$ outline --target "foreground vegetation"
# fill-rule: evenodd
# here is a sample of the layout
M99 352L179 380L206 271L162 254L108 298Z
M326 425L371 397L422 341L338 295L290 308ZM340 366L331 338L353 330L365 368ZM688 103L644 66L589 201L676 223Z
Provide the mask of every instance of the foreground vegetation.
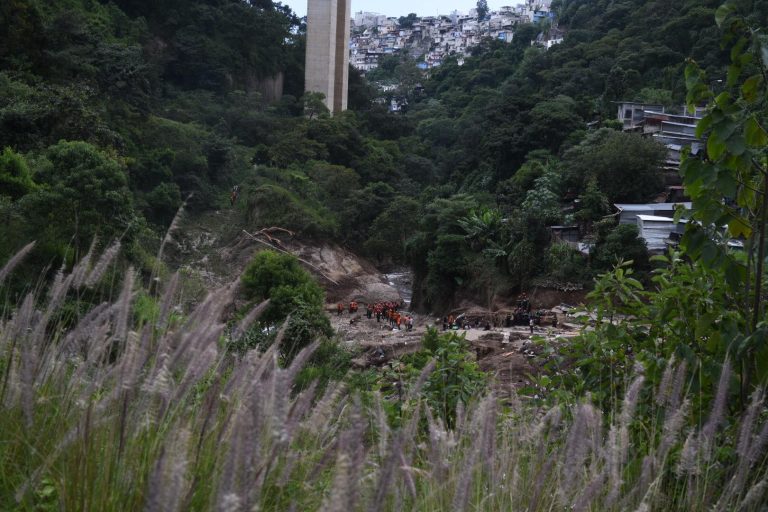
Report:
M726 360L707 413L699 415L691 405L701 398L689 392L692 380L686 364L668 360L659 386L648 385L641 367L635 371L617 408L603 411L586 398L536 409L517 402L501 404L493 395L476 390L474 398L452 402L450 419L429 397L429 381L438 382L455 370L428 362L399 398L335 382L319 394L315 383L300 391L295 380L318 346L316 342L303 349L284 367L278 364L281 339L264 351L252 350L237 356L223 349L222 340L239 338L265 308L261 306L230 329L219 319L232 298L232 286L214 291L187 316L174 311L179 283L177 276L168 282L152 315L142 314L137 307L135 273L129 269L116 301L100 304L67 329L57 319L64 298L98 279L104 262L85 259L67 273L61 273L47 298L29 294L0 325L0 367L2 380L0 426L0 506L4 509L35 510L249 510L255 507L267 510L469 510L473 509L546 510L564 507L575 510L760 510L766 489L768 432L763 390L755 390L741 415L727 415L731 369ZM20 254L0 271L2 281L24 255ZM439 363L441 343L434 332L430 344ZM400 402L396 422L386 412L394 400Z

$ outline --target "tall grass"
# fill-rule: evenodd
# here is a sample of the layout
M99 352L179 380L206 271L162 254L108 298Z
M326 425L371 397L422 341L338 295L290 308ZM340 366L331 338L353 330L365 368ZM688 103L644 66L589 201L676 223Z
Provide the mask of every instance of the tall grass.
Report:
M286 369L278 366L277 343L265 352L235 357L222 349L222 339L245 332L245 324L226 330L221 318L235 291L233 286L215 290L182 320L171 315L179 283L177 275L169 280L153 321L136 324L132 310L138 279L128 270L117 299L96 306L69 330L55 325L56 311L71 288L92 283L91 274L104 266L91 255L87 263L57 277L47 298L27 295L0 325L0 510L327 510L332 511L375 510L692 510L759 510L765 503L768 432L763 392L757 390L743 418L728 417L723 399L731 378L726 364L710 417L698 423L692 420L685 389L686 367L670 362L659 389L650 389L640 374L631 382L619 411L601 411L588 401L558 405L544 412L522 403L502 404L490 393L459 409L451 430L419 399L419 389L410 389L400 428L389 427L382 396L369 392L365 397L337 383L318 395L314 386L293 394L293 382L317 345L304 349ZM258 311L242 321L254 322Z

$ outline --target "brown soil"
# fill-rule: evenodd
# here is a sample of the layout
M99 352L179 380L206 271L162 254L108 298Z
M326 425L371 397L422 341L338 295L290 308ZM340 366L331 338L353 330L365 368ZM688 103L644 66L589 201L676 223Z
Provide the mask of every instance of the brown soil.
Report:
M528 293L529 298L534 306L540 308L553 308L563 303L573 305L578 305L586 302L586 296L589 290L563 291L549 288L537 287L529 290Z
M315 276L326 291L327 300L331 303L373 300L401 300L398 291L387 282L379 270L371 263L336 244L304 240L294 236L290 232L277 228L264 230L262 235L254 228L245 224L238 212L230 209L222 209L184 218L180 229L175 233L173 243L167 244L166 259L172 267L181 268L201 281L203 290L225 285L237 280L255 253L260 250L271 249L290 253L298 257L304 267Z
M316 275L326 290L330 318L343 343L356 351L358 355L353 363L358 367L380 366L406 354L418 351L421 347L421 339L428 325L440 326L436 317L414 314L414 331L388 329L386 323L366 318L364 309L352 316L346 311L340 316L336 315L335 303L355 300L361 303L383 300L400 300L400 294L371 263L334 244L307 243L279 232L271 242L302 259L306 268ZM236 281L255 251L269 247L242 231L239 217L234 211L222 210L204 214L186 221L175 243L169 245L168 256L176 264L196 273L203 283L203 289ZM491 332L478 329L462 331L474 349L480 368L492 375L493 388L499 397L508 398L516 390L529 384L532 376L538 375L541 369L532 364L535 347L530 341L530 333L527 327L495 328ZM565 291L539 287L527 291L534 309L548 309L563 304L577 305L584 302L586 291ZM503 303L496 304L494 314L468 301L452 314L467 312L473 317L495 320L494 325L501 325L513 298L499 298ZM573 327L564 323L565 317L559 314L559 329L536 327L536 333L547 337L553 343L557 343L555 336L571 336L574 332Z
M480 368L491 375L491 384L496 395L503 399L508 399L521 388L531 384L531 377L539 375L541 369L532 362L539 348L531 342L531 335L528 327L512 327L510 328L498 328L488 331L473 329L458 331L464 334L474 351ZM341 316L331 315L332 323L346 345L358 349L358 355L353 361L354 367L363 368L383 366L404 355L416 352L421 349L421 339L428 325L434 325L435 319L421 315L414 315L415 324L412 332L387 329L385 322L377 323L375 319L367 319L364 314L351 315L345 311ZM577 332L566 324L557 329L535 327L535 334L545 337L553 343L557 343L556 337L571 337Z

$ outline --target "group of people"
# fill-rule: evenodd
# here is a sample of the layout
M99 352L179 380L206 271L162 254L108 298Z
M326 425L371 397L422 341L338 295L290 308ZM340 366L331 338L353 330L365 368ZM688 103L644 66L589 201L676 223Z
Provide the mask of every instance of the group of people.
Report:
M404 314L399 311L403 303L392 301L381 301L383 302L367 303L366 314L367 318L371 319L375 316L377 323L381 323L382 319L386 321L391 329L396 329L401 330L404 326L407 332L413 330L413 316Z
M371 319L375 316L377 323L381 323L383 320L388 323L390 328L409 331L413 330L414 322L412 315L402 313L399 311L402 306L402 302L390 301L381 301L373 303L366 303L366 308L365 313L367 318ZM359 309L359 305L357 301L351 301L348 307L349 314L355 314ZM345 310L344 303L337 303L337 315L341 316Z

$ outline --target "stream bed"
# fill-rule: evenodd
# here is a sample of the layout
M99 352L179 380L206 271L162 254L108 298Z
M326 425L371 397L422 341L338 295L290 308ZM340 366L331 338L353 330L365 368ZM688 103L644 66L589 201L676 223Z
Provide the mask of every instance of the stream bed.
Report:
M391 269L390 273L384 273L383 275L388 284L396 289L404 301L406 310L410 309L413 292L413 275L411 270L406 267Z

